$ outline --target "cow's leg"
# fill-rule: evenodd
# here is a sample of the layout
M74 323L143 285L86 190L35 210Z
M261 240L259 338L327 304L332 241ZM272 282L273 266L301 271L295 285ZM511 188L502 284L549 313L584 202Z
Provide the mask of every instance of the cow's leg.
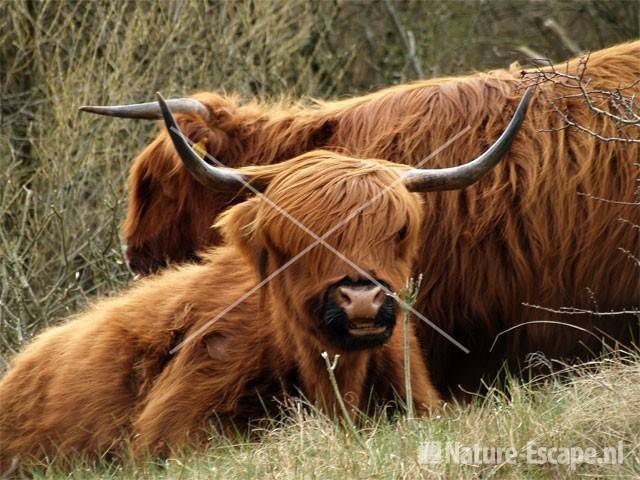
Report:
M205 351L189 352L180 351L174 361L170 363L156 381L134 423L134 451L135 455L154 454L165 454L188 443L196 444L206 439L210 420L217 415L233 412L239 398L243 393L246 377L242 368L227 368L222 364L211 359Z

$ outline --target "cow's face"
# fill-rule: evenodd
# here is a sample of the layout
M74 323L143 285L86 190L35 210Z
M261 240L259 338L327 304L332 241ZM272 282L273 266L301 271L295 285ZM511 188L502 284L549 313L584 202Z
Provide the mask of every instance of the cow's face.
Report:
M305 330L323 343L346 351L382 345L391 335L397 320L396 302L388 293L400 291L409 277L417 247L422 215L420 196L409 192L398 178L403 167L379 160L360 160L325 152L316 152L279 165L280 171L271 178L263 195L235 207L223 219L224 227L244 225L237 231L242 237L243 249L255 265L262 278L270 278L267 288L272 302L276 302L292 321L303 321Z

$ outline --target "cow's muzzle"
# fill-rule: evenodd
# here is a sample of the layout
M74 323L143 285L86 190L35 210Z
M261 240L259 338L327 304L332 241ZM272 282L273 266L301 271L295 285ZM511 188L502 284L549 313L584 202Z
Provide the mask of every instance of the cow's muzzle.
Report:
M326 293L323 312L323 323L333 341L339 346L348 350L358 350L381 345L390 337L396 322L395 304L392 298L387 295L383 286L383 281L376 284L368 280L355 281L346 278L330 286Z

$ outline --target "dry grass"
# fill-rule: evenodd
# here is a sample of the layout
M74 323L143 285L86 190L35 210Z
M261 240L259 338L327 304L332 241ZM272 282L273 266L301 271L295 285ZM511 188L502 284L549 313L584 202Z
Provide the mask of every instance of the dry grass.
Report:
M444 415L430 420L388 419L380 416L358 430L363 446L336 422L299 405L291 407L287 423L275 424L263 432L258 441L212 437L210 449L204 453L183 455L163 461L150 461L137 465L128 462L78 465L72 472L71 478L167 478L171 479L316 478L330 479L357 478L514 478L551 479L583 476L601 478L637 478L640 473L640 418L636 412L640 400L640 358L635 354L577 367L567 367L563 373L525 383L514 380L503 389L493 390L470 405L452 405ZM521 453L516 463L465 464L447 463L426 465L418 463L419 444L428 441L458 443L463 446L511 447ZM622 463L599 465L576 462L572 464L526 464L527 446L594 448L599 456L605 447L618 447L621 441L623 456ZM24 472L35 478L70 478L68 472L58 471L50 466L40 466Z
M336 97L413 79L420 68L427 77L504 66L516 59L524 60L521 45L560 60L570 54L568 47L543 28L543 19L554 18L582 48L598 48L640 35L639 4L635 0L538 3L515 0L443 3L435 0L379 3L332 0L314 0L113 2L80 0L76 2L15 0L0 3L0 340L0 372L10 356L40 330L76 311L95 297L126 287L133 277L126 266L118 234L125 207L127 171L134 156L156 133L150 124L78 115L78 105L150 100L157 89L169 96L181 96L200 89L228 89L249 97ZM433 421L376 420L361 433L369 449L360 449L334 422L315 414L294 414L290 423L269 429L260 443L233 444L217 437L206 455L188 456L159 465L104 465L97 469L77 466L73 478L148 477L186 478L303 477L488 477L562 477L569 472L564 466L433 466L427 469L416 464L416 447L424 439L523 448L532 438L542 444L606 446L624 439L629 456L624 465L578 468L577 473L622 477L639 475L637 446L640 441L637 407L640 403L640 373L637 355L630 359L603 362L596 370L584 367L567 378L554 377L539 385L512 383L505 392L493 391L474 405L454 406L447 415ZM37 477L59 476L45 467L32 473Z

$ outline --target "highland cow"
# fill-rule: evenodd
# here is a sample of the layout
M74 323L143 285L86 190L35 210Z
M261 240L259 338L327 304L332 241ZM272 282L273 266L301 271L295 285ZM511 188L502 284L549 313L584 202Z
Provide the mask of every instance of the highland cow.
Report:
M492 377L505 360L517 367L528 352L541 351L553 357L577 357L598 353L603 338L628 343L638 334L637 320L631 315L598 315L609 310L632 310L640 304L637 266L624 252L638 252L638 238L632 224L640 224L636 195L638 145L603 141L568 126L549 103L549 99L578 123L605 136L618 136L615 124L605 117L592 114L581 95L552 82L537 87L528 118L506 159L481 181L463 190L423 195L425 210L415 273L424 273L425 279L416 308L471 350L468 355L422 323L417 331L435 381L442 391L476 389L481 375ZM370 95L308 107L283 103L272 106L255 101L244 104L236 97L205 93L173 103L181 112L178 122L189 138L202 144L209 154L231 167L276 163L315 148L340 149L350 155L379 158L414 165L467 127L471 129L428 161L430 168L450 167L477 155L502 132L519 97L516 87L521 77L518 65L509 69L455 78L434 79L385 89ZM200 249L220 242L217 231L210 228L211 218L244 197L235 193L213 192L200 185L183 166L166 133L161 133L134 162L131 177L131 197L123 232L132 269L144 273L159 269L167 258L175 263L198 257ZM591 90L611 90L631 84L626 94L640 96L640 42L635 41L592 53L585 73ZM86 110L120 116L158 118L157 105L126 107L90 107ZM565 316L524 305L533 304L552 308L569 307L596 312ZM555 67L561 71L576 71L579 59Z
M76 453L94 456L116 451L130 441L136 454L163 454L187 445L203 445L211 423L225 431L271 414L288 395L301 395L327 413L337 413L336 398L321 352L342 355L335 371L338 388L353 411L367 411L371 399L383 404L405 395L403 337L408 334L413 403L422 414L438 407L442 400L432 385L413 330L405 333L392 292L399 292L409 279L418 249L424 214L418 192L462 188L478 180L500 160L520 128L529 100L527 94L504 133L484 154L460 167L438 170L413 168L380 160L353 158L318 150L279 164L235 170L209 166L187 142L162 97L158 97L172 141L187 170L201 183L214 190L232 192L247 188L259 194L229 209L216 221L225 243L205 253L201 263L168 270L143 280L129 292L97 303L84 313L62 325L48 329L12 361L12 367L0 383L0 463L4 468L15 458L66 458Z

